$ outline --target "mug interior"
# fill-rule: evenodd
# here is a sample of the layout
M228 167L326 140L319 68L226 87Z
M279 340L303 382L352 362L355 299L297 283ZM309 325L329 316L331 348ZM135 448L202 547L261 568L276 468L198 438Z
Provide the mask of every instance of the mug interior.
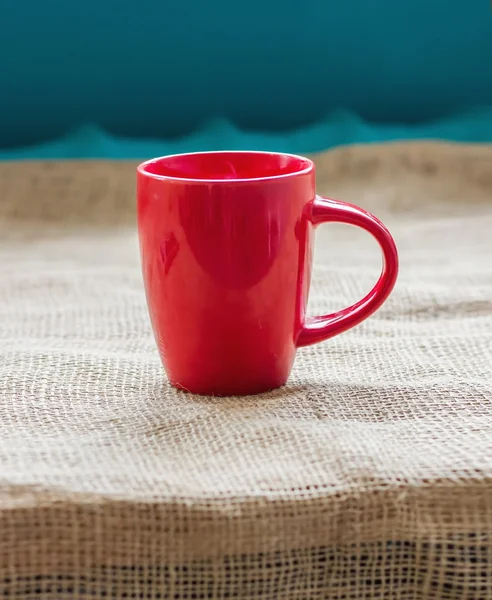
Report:
M309 172L314 165L309 159L294 155L279 153L239 151L224 151L222 152L209 152L173 155L154 159L142 164L138 170L153 177L201 181L219 181L230 180L241 181L266 179L282 177Z

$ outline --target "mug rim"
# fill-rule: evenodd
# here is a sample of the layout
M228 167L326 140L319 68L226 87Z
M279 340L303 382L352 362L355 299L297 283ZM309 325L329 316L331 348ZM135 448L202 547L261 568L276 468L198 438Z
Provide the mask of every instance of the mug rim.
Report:
M213 150L211 151L200 151L170 154L149 159L139 164L137 168L137 173L141 176L156 180L187 183L210 184L238 184L253 183L275 181L306 175L314 172L315 166L312 160L304 156L291 153L255 150ZM293 170L286 173L281 173L256 177L236 178L216 178L218 179L195 177L183 177L174 175L158 174L150 172L147 168L151 165L170 159L185 157L194 157L211 154L222 155L238 154L249 155L283 157L295 159L306 166L297 170Z

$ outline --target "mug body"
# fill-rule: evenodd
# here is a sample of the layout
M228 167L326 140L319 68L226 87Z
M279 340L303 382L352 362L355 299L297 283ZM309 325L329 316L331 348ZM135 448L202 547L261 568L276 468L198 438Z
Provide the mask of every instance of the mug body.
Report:
M312 260L312 226L307 213L315 196L315 165L308 159L292 155L263 152L205 152L164 157L148 161L139 166L137 177L138 224L144 282L151 321L158 348L169 380L174 386L195 393L211 395L245 395L269 390L283 385L289 376L296 352L296 342L304 322Z

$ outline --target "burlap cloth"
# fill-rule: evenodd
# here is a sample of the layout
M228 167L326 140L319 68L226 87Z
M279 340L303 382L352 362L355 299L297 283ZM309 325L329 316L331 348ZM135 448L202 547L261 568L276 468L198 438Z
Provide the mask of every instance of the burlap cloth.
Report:
M238 399L207 399L173 391L165 380L149 325L140 274L134 216L134 164L106 162L1 163L0 169L0 597L23 599L177 599L305 600L316 599L492 599L492 148L431 143L399 144L342 149L317 157L319 192L362 204L383 218L393 231L401 252L401 276L391 300L365 324L329 342L300 351L289 386L268 395ZM375 282L380 261L377 247L367 234L346 227L323 225L318 231L310 313L339 308L360 297Z

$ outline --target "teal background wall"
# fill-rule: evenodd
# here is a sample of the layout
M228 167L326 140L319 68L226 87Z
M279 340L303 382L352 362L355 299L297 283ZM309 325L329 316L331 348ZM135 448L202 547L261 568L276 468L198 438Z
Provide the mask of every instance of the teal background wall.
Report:
M337 140L348 141L375 137L367 129L372 127L376 138L416 131L424 136L426 123L465 113L473 123L458 135L492 141L490 117L492 102L492 14L488 0L302 0L251 0L242 3L229 0L148 0L141 2L106 0L69 1L65 0L0 0L0 156L17 155L25 145L37 145L75 131L77 136L96 137L99 145L118 138L159 139L172 146L177 138L201 128L224 136L224 127L235 135L242 130L273 132L273 141L280 130L314 131L312 123L338 123ZM456 136L456 130L445 128L439 133L447 137ZM301 145L316 147L316 139L307 137ZM224 143L242 145L225 135Z

